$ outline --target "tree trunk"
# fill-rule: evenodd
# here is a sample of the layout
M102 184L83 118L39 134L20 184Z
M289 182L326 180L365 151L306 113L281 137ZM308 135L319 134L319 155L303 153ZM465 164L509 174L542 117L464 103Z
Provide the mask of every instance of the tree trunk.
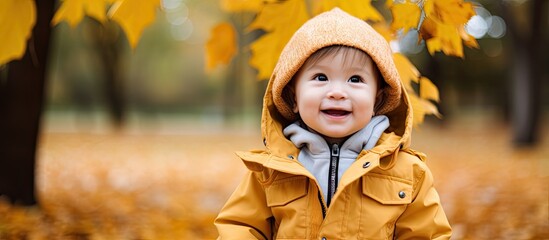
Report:
M531 16L531 20L527 26L518 26L518 22L513 17L511 6L503 4L502 6L513 42L512 62L511 101L511 117L513 129L513 141L518 146L534 145L538 139L537 132L538 134L541 105L541 96L542 60L541 56L543 45L544 16L547 14L547 0L536 0L530 3L527 15Z
M2 71L2 76L0 80L0 195L6 196L12 202L25 205L32 205L36 203L35 190L35 157L41 116L44 100L45 72L47 64L51 28L50 24L53 14L55 0L36 0L37 18L31 37L28 42L26 52L22 59L10 62Z
M124 80L119 72L120 66L120 35L118 26L114 21L109 21L104 23L94 22L94 33L96 42L100 52L100 56L103 62L104 76L103 89L108 111L112 122L116 128L120 128L124 122L126 110L126 102L124 96Z

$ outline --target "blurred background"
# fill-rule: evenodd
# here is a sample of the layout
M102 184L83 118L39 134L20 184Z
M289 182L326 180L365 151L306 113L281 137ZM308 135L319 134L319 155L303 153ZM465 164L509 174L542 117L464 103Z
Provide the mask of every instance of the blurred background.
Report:
M221 10L217 1L187 1L165 0L153 24L146 28L136 49L131 49L123 33L113 21L103 25L88 17L73 29L67 23L61 23L52 29L52 37L47 76L44 128L59 127L90 130L139 129L145 124L159 125L177 118L193 119L210 127L222 127L231 123L256 129L266 81L258 81L255 77L256 72L247 63L250 50L245 45L252 39L257 39L258 33L248 33L243 29L250 14L228 14ZM540 117L546 112L548 105L547 67L536 73L520 72L521 64L546 66L548 61L547 38L547 9L543 11L540 19L534 19L534 1L507 0L503 1L476 1L476 14L469 22L465 29L479 41L480 49L465 48L464 59L447 56L441 53L430 56L423 42L417 43L418 31L411 31L397 43L393 43L393 48L407 55L424 76L429 77L439 88L441 101L438 107L445 118L434 121L442 124L451 121L460 115L475 112L483 116L493 116L503 122L510 122L516 85L534 84L535 88L522 97L534 99L535 110ZM213 27L220 21L231 21L237 28L240 39L239 55L227 66L221 66L208 73L205 69L205 44ZM527 83L528 74L536 74L536 83ZM517 73L524 82L515 83ZM535 49L528 48L530 44L540 45ZM529 54L540 56L530 61Z
M260 134L260 112L266 81L256 80L257 71L248 64L250 52L248 44L262 33L244 31L252 16L251 12L241 14L224 12L217 0L162 0L153 23L145 29L136 47L132 49L119 25L111 21L102 24L86 16L75 28L63 21L51 29L42 99L34 153L34 196L25 195L17 201L17 190L28 186L19 181L3 183L5 188L15 189L11 196L0 191L0 239L214 239L216 235L213 219L243 175L245 168L232 152L263 147ZM476 15L469 20L466 29L479 43L480 49L464 48L464 59L438 53L430 55L423 42L418 42L418 31L413 29L392 45L393 49L406 55L422 74L434 82L440 93L438 107L442 117L427 116L424 123L414 130L412 147L427 154L446 212L454 228L454 239L547 239L549 234L549 129L545 124L549 118L549 5L543 0L513 0L483 1L473 1ZM237 56L228 64L206 72L205 46L213 27L221 21L230 21L236 28L239 45ZM18 158L4 154L0 162L5 177L7 167L18 168ZM8 96L6 66L0 69L4 86L0 95ZM19 92L20 97L11 109L30 101L26 93ZM0 143L13 149L16 139L12 137ZM1 113L5 125L16 121ZM6 113L8 104L2 103L0 111ZM384 0L372 4L382 8Z

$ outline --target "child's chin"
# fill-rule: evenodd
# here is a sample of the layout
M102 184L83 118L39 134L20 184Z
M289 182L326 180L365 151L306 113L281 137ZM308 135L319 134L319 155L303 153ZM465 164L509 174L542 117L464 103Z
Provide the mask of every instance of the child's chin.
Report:
M324 136L333 139L342 139L346 138L351 135L352 135L353 132L347 131L329 131L325 132Z

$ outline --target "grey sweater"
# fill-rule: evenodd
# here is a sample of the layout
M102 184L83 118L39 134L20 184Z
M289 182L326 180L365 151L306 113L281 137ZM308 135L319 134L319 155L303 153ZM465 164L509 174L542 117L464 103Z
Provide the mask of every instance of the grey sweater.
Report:
M324 198L327 199L327 194L330 162L331 152L331 148L323 137L306 129L306 126L301 126L300 122L295 122L284 129L284 135L294 143L296 147L301 149L298 160L307 170L311 172L318 182L321 188ZM367 126L355 133L344 142L339 148L339 152L338 179L337 183L339 183L341 178L345 172L356 159L358 155L363 149L368 150L374 147L382 134L389 126L389 118L383 115L373 117Z

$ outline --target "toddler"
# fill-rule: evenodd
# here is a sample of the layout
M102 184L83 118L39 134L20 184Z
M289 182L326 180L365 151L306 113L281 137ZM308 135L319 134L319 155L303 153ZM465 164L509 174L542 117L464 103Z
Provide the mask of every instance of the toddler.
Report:
M237 153L249 170L247 174L214 221L221 239L448 239L452 233L433 183L433 177L425 163L423 154L410 149L410 138L412 127L412 110L407 94L402 86L392 58L391 50L384 38L365 22L336 8L310 19L295 33L282 52L268 84L264 99L261 126L266 150Z

